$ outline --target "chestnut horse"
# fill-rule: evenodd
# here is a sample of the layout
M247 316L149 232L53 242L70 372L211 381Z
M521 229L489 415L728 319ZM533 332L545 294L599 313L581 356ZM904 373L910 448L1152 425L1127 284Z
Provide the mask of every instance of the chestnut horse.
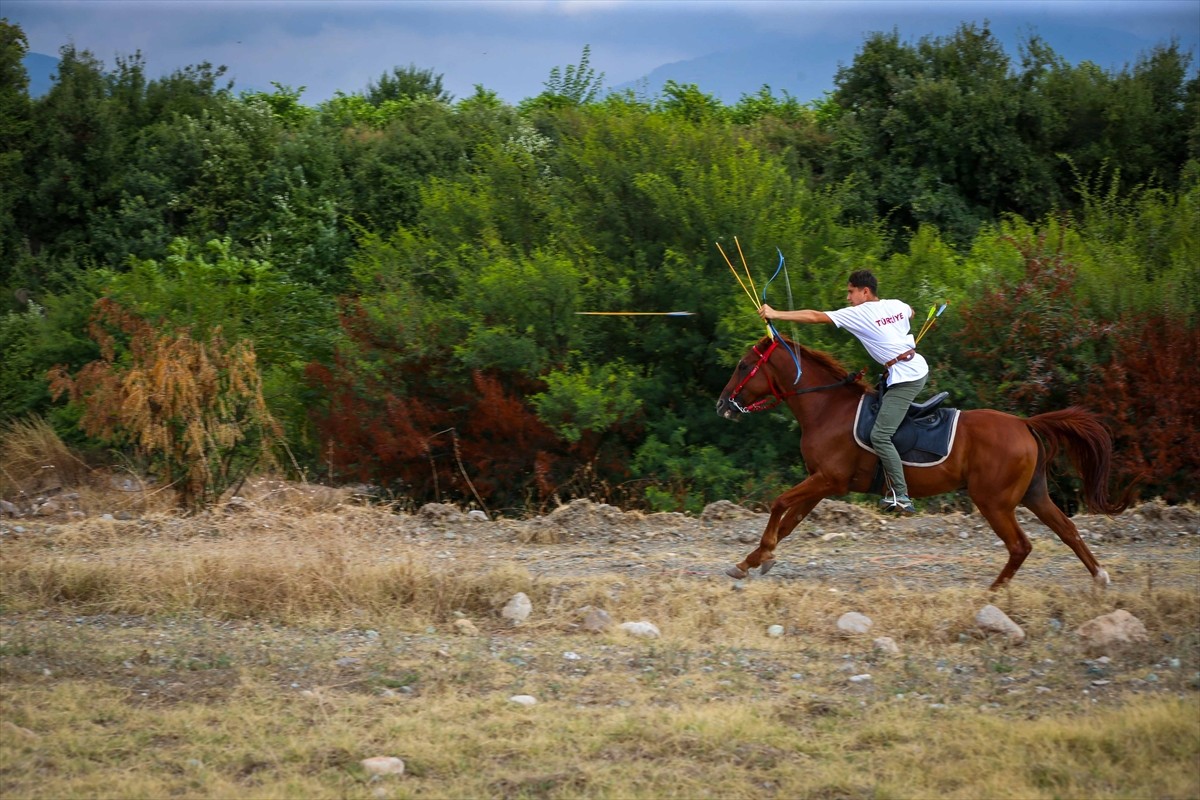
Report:
M1008 549L1008 561L990 588L996 589L1011 579L1033 548L1014 513L1018 503L1028 508L1076 553L1100 587L1111 581L1080 536L1072 520L1055 505L1048 492L1046 470L1060 448L1064 448L1083 479L1083 501L1089 512L1113 515L1128 507L1132 486L1118 502L1108 499L1107 487L1112 451L1111 437L1096 415L1074 406L1025 419L991 409L960 411L956 437L948 457L938 465L904 468L911 497L926 497L966 488L972 501ZM856 444L852 430L860 398L875 391L860 382L861 374L851 376L830 355L769 336L745 353L716 403L717 414L728 419L786 402L802 430L801 452L809 477L775 499L760 544L743 560L726 573L740 579L755 567L764 575L773 566L776 547L824 497L868 491L879 462L877 456Z

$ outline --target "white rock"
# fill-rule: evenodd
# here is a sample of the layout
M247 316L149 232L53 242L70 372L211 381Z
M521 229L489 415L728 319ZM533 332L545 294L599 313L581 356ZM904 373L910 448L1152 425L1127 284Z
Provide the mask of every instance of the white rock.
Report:
M602 632L612 627L613 621L607 611L589 606L587 606L581 609L582 619L581 625L584 629L591 632Z
M998 633L1005 635L1012 644L1020 644L1025 641L1026 635L1022 628L1009 618L1005 613L995 606L989 604L980 609L975 618L976 625L985 632Z
M636 622L623 622L619 627L623 630L632 635L647 638L657 638L661 635L659 629L652 623L648 621L638 621Z
M509 698L509 701L516 704L524 706L532 706L537 704L537 699L529 695L515 695Z
M532 605L530 600L526 594L521 591L512 596L501 612L502 617L509 620L515 625L524 622L530 615L532 611Z
M869 674L859 674L857 675L851 676L848 680L853 683L864 683L868 682L872 680L872 676Z
M377 756L360 760L360 765L369 773L376 775L400 775L404 774L405 768L405 764L403 760L397 757L385 756Z
M901 651L895 641L890 637L877 637L873 643L874 649L879 652L889 655L899 655Z
M1108 614L1097 617L1083 624L1076 630L1076 634L1081 637L1088 648L1094 651L1103 650L1116 646L1144 642L1148 640L1148 634L1143 622L1122 608Z
M842 633L852 635L868 633L874 622L867 616L857 612L847 612L840 617L837 622L837 627Z
M784 626L777 624L770 625L767 630L767 635L772 638L779 638L783 636L784 632Z
M468 512L467 517L473 521L481 521L485 522L488 521L488 517L486 513L480 510L476 509Z

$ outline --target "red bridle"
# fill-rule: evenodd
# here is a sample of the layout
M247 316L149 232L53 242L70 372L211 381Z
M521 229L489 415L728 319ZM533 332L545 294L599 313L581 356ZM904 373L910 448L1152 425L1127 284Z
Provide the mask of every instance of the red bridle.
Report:
M773 338L770 344L765 350L760 352L756 344L751 348L758 356L758 360L754 366L729 394L728 404L741 413L748 413L772 409L790 397L835 388L853 383L861 379L867 373L865 368L856 373L850 374L835 383L786 391L779 387L769 371L764 373L771 396L765 396L747 406L742 406L736 399L747 384L767 362L774 351L780 344L780 338ZM799 382L801 371L797 360L797 374L796 383Z
M741 413L749 413L757 411L770 409L780 404L783 400L797 392L784 392L779 388L769 372L764 374L770 391L770 396L761 398L748 406L742 406L736 399L746 385L758 372L767 361L779 344L779 338L773 338L765 351L760 352L756 345L751 348L759 357L755 365L730 393L728 403Z

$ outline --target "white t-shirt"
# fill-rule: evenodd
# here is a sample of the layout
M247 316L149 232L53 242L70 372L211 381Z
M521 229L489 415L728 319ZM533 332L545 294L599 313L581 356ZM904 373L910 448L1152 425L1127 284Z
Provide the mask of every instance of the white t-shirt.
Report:
M874 360L882 365L915 347L914 337L910 332L910 323L913 313L911 307L901 301L893 299L883 299L825 312L837 327L847 330L856 336ZM910 361L898 361L890 368L887 385L916 380L928 374L928 364L918 352Z

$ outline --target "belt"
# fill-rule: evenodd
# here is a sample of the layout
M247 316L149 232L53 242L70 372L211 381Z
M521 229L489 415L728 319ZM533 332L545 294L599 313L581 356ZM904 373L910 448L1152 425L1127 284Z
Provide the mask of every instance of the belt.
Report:
M915 349L909 349L909 350L901 354L885 363L884 367L888 369L898 362L906 362L912 360L916 353Z

